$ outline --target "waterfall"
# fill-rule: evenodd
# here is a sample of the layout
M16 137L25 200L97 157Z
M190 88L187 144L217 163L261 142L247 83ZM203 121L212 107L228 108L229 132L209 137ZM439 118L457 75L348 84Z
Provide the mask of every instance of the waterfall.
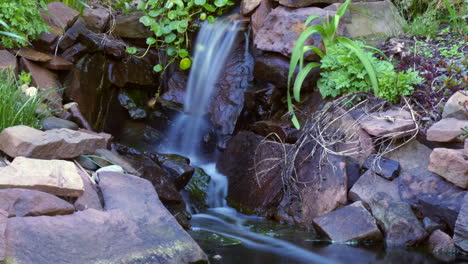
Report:
M168 150L188 156L193 156L200 153L200 146L201 140L208 126L206 119L206 113L218 80L228 57L239 29L239 22L227 19L223 19L211 24L207 22L203 23L196 42L195 47L194 59L192 64L187 86L187 92L184 104L184 113L178 116L173 127L169 133L169 143Z

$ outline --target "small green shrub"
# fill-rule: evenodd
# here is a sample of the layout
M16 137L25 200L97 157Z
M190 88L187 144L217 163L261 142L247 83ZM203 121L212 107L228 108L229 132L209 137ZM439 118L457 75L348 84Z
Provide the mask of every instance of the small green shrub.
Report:
M329 47L328 53L321 59L321 77L316 84L323 98L329 96L334 97L360 91L370 91L371 85L366 69L356 54L340 44ZM406 96L413 93L413 85L422 82L423 78L419 77L418 73L411 70L404 72L395 72L394 66L390 62L383 60L379 60L372 51L366 50L367 46L357 40L355 43L363 52L362 56L366 57L369 62L373 65L378 82L378 88L373 93L379 97L395 103L399 101L400 96Z
M215 21L215 17L222 15L228 8L235 4L230 0L172 0L168 1L160 0L142 0L139 4L137 8L145 13L140 19L140 22L151 29L155 36L147 38L146 42L149 48L154 47L160 50L164 50L168 58L162 60L167 62L153 66L156 72L162 72L172 63L179 60L179 67L184 70L190 68L191 62L189 56L190 44L189 33L195 31L199 26L199 21L207 20L211 23ZM137 49L130 47L126 51L132 54L136 53Z
M11 70L0 70L0 77L0 132L5 128L18 125L25 125L37 128L40 128L42 119L48 114L44 112L36 115L36 111L43 100L42 94L33 92L29 96L25 94L20 87L20 83L15 80L14 75Z
M19 74L18 78L19 84L22 85L30 85L32 80L32 76L31 73L27 73L23 71Z
M39 8L43 8L46 9L45 3L41 0L10 0L8 1L0 1L0 19L4 23L0 23L0 27L3 27L2 34L0 34L0 42L7 48L19 47L27 45L29 41L37 38L40 34L49 30L48 26L45 23L42 18Z

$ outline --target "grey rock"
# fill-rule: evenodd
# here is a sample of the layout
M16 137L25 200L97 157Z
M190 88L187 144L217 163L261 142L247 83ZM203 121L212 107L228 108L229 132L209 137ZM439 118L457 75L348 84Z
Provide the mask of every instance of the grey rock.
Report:
M399 162L383 157L379 157L375 155L371 155L366 161L363 165L364 168L369 169L376 173L382 177L388 180L392 180L399 176L400 169L400 165Z
M137 170L124 158L117 154L107 149L96 149L95 154L103 158L104 159L100 159L94 158L95 162L102 164L104 166L111 165L106 160L110 161L113 164L120 166L127 172L131 174L138 174Z
M430 236L427 242L427 246L431 252L436 254L443 253L455 253L455 246L452 238L448 235L440 230L436 229Z
M468 156L465 155L464 150L460 149L435 148L432 153L430 157L430 162L428 170L437 174L444 178L446 180L463 189L468 189Z
M468 253L468 195L465 195L461 207L461 209L458 216L455 224L454 237L453 237L455 245L460 249L466 253Z
M400 200L399 192L397 183L393 181L389 181L369 170L368 170L360 177L350 190L348 195L350 200L355 201L362 201L366 203L370 203L373 196L378 193L381 192L385 193L395 200Z
M468 127L468 120L461 120L454 118L445 118L432 125L427 131L427 140L437 142L450 142L461 141L458 137L462 132L462 128Z
M79 128L77 124L71 121L55 117L48 117L42 121L42 129L45 130L50 130L55 129L66 128L72 130L78 130Z

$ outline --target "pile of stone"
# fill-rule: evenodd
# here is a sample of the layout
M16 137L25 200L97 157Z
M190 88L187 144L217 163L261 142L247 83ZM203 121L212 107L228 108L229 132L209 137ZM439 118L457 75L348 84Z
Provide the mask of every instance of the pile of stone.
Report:
M89 263L93 262L128 263L207 263L207 257L161 202L153 184L145 179L135 175L142 175L122 158L107 149L109 138L84 130L73 130L66 128L57 128L43 131L25 126L15 126L3 130L0 134L0 151L6 154L0 163L0 262L13 263L61 263L66 259L68 263ZM119 164L120 172L109 171L108 167L98 170L98 176L92 177L92 171L83 168L90 165L83 161L85 154L104 157L106 161ZM181 173L180 168L172 163L172 168ZM182 175L190 180L189 172Z

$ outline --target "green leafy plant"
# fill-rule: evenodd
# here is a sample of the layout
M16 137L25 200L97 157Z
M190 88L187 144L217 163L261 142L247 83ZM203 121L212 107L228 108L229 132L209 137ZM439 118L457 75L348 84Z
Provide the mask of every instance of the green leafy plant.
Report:
M35 39L43 32L47 32L49 29L43 20L39 8L41 7L45 9L47 8L42 0L11 0L9 1L0 1L0 27L1 31L0 36L0 41L4 47L9 48L25 46L29 43L28 41Z
M23 71L19 74L18 78L18 82L19 80L20 85L30 85L31 83L32 77L31 73L27 73Z
M7 127L18 125L25 125L37 128L40 128L42 119L47 115L47 112L36 113L36 111L43 100L42 93L30 92L28 96L19 86L21 85L15 79L14 73L10 69L0 70L0 102L2 102L0 105L0 132Z
M216 16L222 15L228 8L235 4L230 0L142 0L139 4L137 8L145 13L140 19L140 22L151 29L155 36L147 38L146 43L148 46L147 52L150 48L154 47L165 52L167 58L159 60L166 62L155 65L153 69L157 72L162 72L172 63L178 60L180 68L184 70L190 68L191 64L191 60L189 56L190 42L188 34L199 28L199 21L207 20L211 23L214 22ZM138 51L135 47L128 47L127 52L135 55Z
M323 24L314 24L305 29L298 38L291 55L290 66L288 76L288 85L287 98L288 110L292 116L292 122L295 127L299 129L300 125L298 120L294 113L292 98L290 92L291 85L297 66L299 69L294 82L293 91L294 99L300 103L300 93L303 82L312 69L320 67L320 63L314 62L310 62L304 65L304 55L311 50L322 58L336 45L339 44L355 54L366 70L367 76L374 91L378 89L378 83L374 68L368 57L365 55L363 50L353 41L344 37L335 37L338 28L340 20L346 11L351 1L352 0L346 0L340 7L331 20L328 18L325 20L316 15L309 16L305 23L306 28L314 19L319 19ZM320 34L326 51L322 52L318 47L311 45L305 45L306 40L313 34Z
M368 74L367 70L361 62L359 57L352 51L340 44L337 44L329 48L328 53L321 59L321 77L316 84L320 92L323 97L331 96L335 97L340 95L363 91L369 91L371 86L368 78ZM375 70L378 83L378 89L374 90L374 94L379 97L395 103L398 102L401 95L406 96L413 93L413 84L421 83L423 79L415 72L410 69L404 72L396 72L392 63L385 60L379 60L372 51L367 48L362 42L356 41L356 46L363 51L361 55L366 57L366 60L370 62Z
M449 4L451 3L447 0L443 0L444 2L449 15L449 22L451 26L454 31L460 34L466 34L468 31L466 20L467 19L466 8L466 3L464 4L458 5L460 6L460 10L459 11L455 10L455 5Z

